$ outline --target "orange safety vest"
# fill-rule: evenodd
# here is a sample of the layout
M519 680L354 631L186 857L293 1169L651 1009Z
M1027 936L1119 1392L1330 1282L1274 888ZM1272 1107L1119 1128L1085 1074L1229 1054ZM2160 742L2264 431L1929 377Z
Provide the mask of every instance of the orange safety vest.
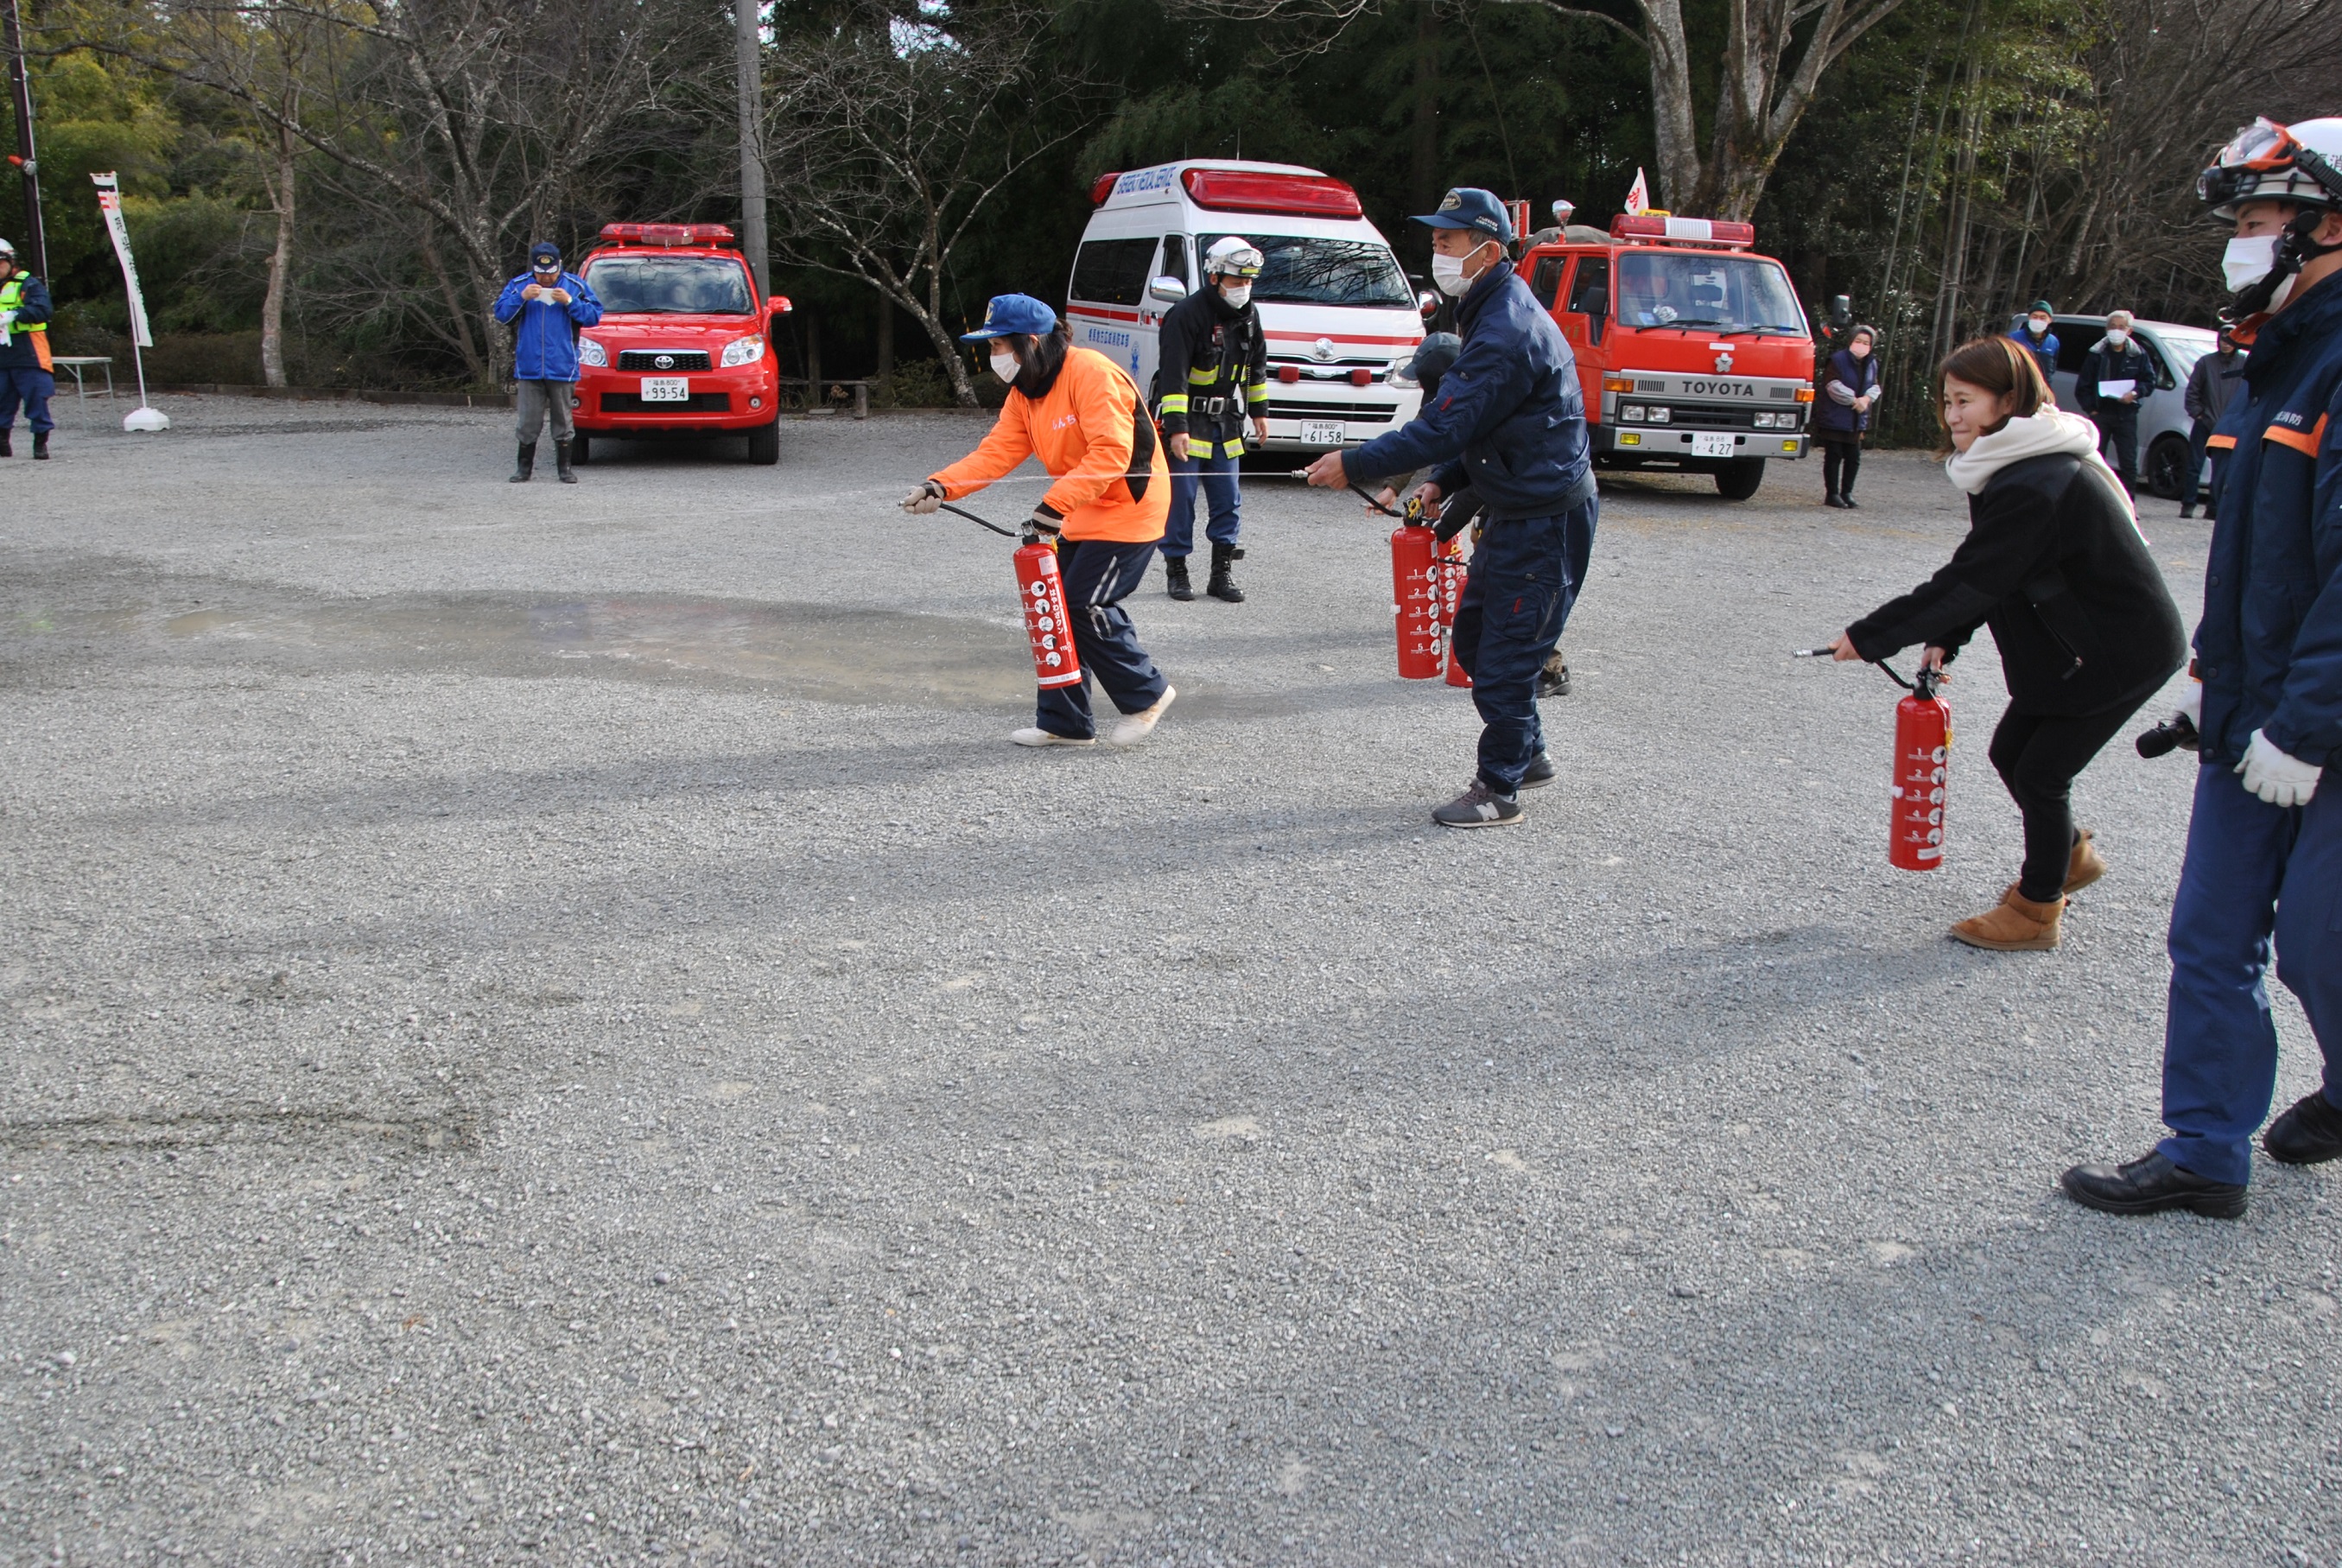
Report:
M1091 349L1069 348L1056 381L1037 404L1013 388L994 428L971 454L931 476L955 501L1009 474L1028 457L1036 457L1057 482L1042 499L1064 518L1063 536L1069 541L1153 542L1163 536L1171 489L1164 445L1132 382L1113 361ZM1145 474L1135 485L1131 477L1134 451L1143 444L1153 447ZM1148 442L1138 439L1137 423L1146 422Z

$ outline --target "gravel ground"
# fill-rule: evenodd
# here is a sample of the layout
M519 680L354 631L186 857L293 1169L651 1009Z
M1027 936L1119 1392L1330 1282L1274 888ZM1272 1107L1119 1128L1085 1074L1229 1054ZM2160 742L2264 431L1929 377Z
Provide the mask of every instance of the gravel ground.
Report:
M606 447L575 486L513 486L501 414L175 398L167 436L60 431L55 462L0 464L0 1553L6 1560L885 1563L2320 1563L2342 1556L2336 1176L2262 1166L2247 1223L2096 1216L2054 1193L2068 1161L2138 1153L2155 1136L2166 919L2184 833L2188 768L2111 747L2077 790L2115 873L2078 900L2057 954L1981 955L1942 936L2015 874L2017 821L1982 753L2001 698L1988 642L1961 668L1948 867L1915 877L1884 862L1892 689L1874 674L1786 658L1934 568L1966 521L1921 455L1873 455L1856 514L1819 509L1817 464L1792 465L1745 505L1676 477L1606 485L1593 576L1567 636L1577 692L1546 707L1561 777L1511 832L1441 834L1425 814L1466 781L1476 725L1465 694L1394 676L1384 527L1278 478L1248 483L1247 605L1134 599L1141 632L1184 695L1137 752L1023 753L1004 741L1030 708L1004 541L886 504L982 428L953 415L788 422L777 471L715 452ZM2183 605L2197 601L2207 530L2150 502L2147 525ZM2307 1027L2280 996L2286 1100L2314 1082ZM1026 483L977 504L1008 521L1037 493Z

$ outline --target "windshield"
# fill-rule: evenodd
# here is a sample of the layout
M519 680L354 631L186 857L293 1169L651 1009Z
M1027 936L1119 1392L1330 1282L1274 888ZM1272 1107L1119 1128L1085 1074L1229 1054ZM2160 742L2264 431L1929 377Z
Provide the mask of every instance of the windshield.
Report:
M2177 331L2167 328L2157 328L2154 335L2160 343L2170 362L2173 374L2177 381L2185 384L2197 360L2216 348L2216 340L2212 334Z
M590 264L585 278L609 314L752 314L753 306L746 273L741 263L728 258L625 255L598 257Z
M1615 315L1624 325L1637 327L1676 327L1713 332L1808 335L1805 318L1787 275L1776 263L1750 257L1685 253L1666 253L1628 248L1616 257L1619 280Z
M1240 236L1264 252L1265 266L1253 289L1256 303L1412 307L1415 297L1388 247L1381 243L1312 237L1255 235ZM1198 239L1198 251L1206 251L1224 235L1211 234Z

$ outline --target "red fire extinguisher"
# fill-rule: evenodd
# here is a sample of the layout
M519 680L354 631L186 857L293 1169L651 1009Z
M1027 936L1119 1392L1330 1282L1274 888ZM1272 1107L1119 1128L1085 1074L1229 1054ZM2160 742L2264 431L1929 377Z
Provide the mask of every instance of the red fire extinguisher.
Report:
M1056 549L1048 544L1034 540L1024 543L1013 555L1038 684L1045 689L1078 684L1083 679L1072 634L1066 595Z
M1470 688L1474 682L1456 657L1454 633L1455 623L1468 575L1466 550L1460 532L1439 543L1437 561L1439 571L1441 637L1446 654L1446 684L1452 687Z
M1948 748L1952 739L1950 704L1938 693L1940 672L1923 666L1897 708L1889 859L1893 866L1910 871L1932 870L1942 865Z
M1404 679L1431 679L1440 674L1443 641L1441 624L1441 569L1437 561L1437 543L1432 528L1418 522L1419 509L1411 508L1406 520L1390 534L1398 672Z

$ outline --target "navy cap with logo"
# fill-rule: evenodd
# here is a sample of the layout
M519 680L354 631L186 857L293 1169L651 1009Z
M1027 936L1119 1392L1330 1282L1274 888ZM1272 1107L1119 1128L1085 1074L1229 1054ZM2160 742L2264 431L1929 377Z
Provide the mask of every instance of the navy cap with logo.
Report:
M982 327L960 335L963 342L972 342L996 338L1013 334L1042 336L1054 331L1058 322L1056 313L1046 304L1027 295L1013 294L992 297Z
M532 245L530 252L531 265L540 270L554 270L561 265L561 255L558 246L548 241L540 241Z
M1508 209L1494 194L1486 190L1468 187L1448 190L1436 214L1415 217L1412 221L1436 228L1474 230L1508 245L1516 236Z

